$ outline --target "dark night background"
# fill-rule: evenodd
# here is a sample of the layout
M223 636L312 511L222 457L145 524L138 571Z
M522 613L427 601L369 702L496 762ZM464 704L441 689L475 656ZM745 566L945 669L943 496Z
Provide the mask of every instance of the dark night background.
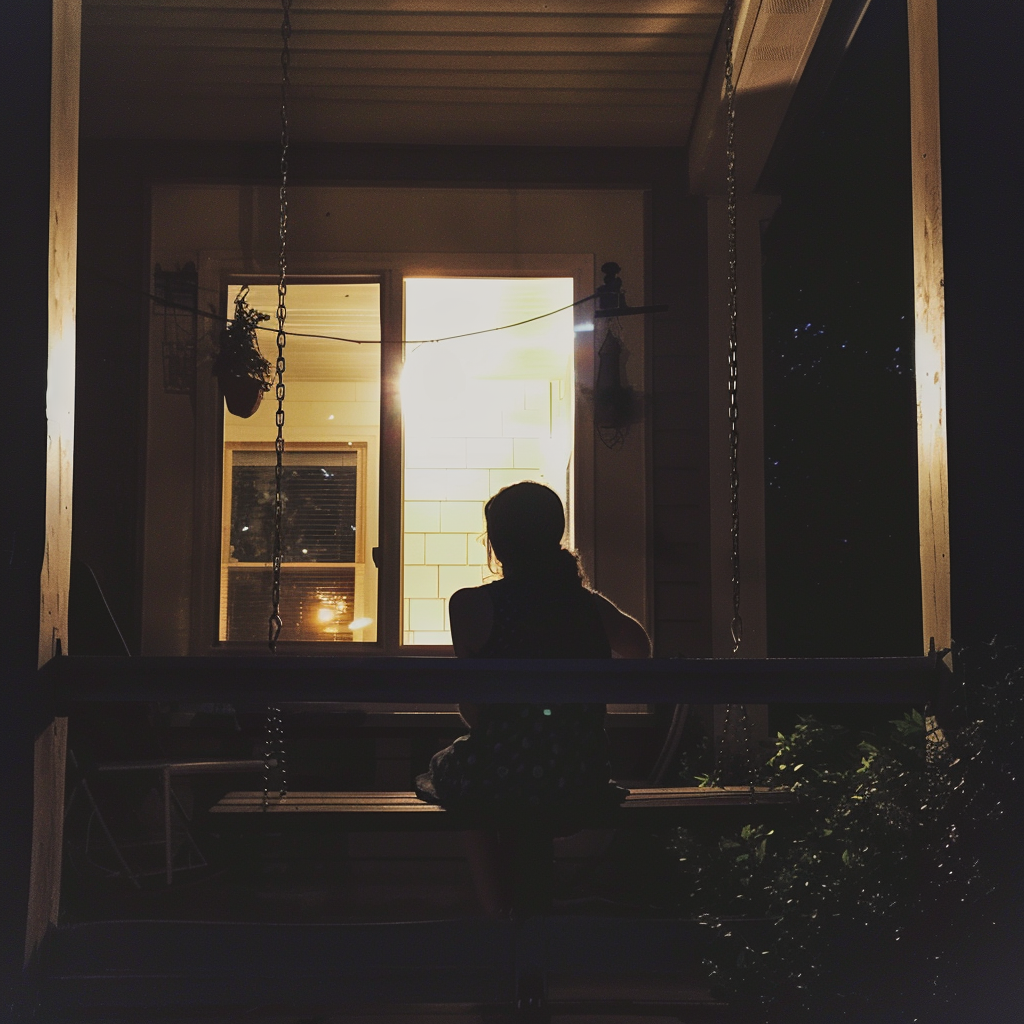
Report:
M773 656L856 656L915 655L921 651L915 407L908 44L905 5L895 0L874 0L822 104L790 154L780 178L782 203L764 237L764 366L769 655Z
M771 185L783 201L764 237L765 414L769 652L773 656L859 656L917 654L921 648L913 359L913 280L909 138L909 77L906 5L902 0L873 0L821 104L795 139ZM1019 5L994 3L979 17L969 4L939 3L947 348L947 381L953 638L959 644L1024 641L1020 603L1024 544L1019 511L1024 500L1020 455L1024 424L1018 390L1024 359L1018 310L1022 264L1019 234L1024 150L1020 125L1021 85L1009 47L1022 35Z

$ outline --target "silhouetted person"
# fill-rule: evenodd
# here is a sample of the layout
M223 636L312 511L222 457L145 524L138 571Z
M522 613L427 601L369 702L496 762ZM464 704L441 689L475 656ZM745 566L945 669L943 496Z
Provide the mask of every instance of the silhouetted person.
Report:
M549 487L526 481L502 489L485 504L488 556L500 564L502 577L495 582L458 591L450 598L449 613L456 656L479 658L649 658L650 641L643 627L604 597L590 589L576 555L560 545L566 527L561 501ZM611 781L604 704L460 704L460 711L471 731L433 756L429 771L416 780L420 797L495 826L543 822L560 835L573 830L573 822L586 820L588 810L619 802L625 792ZM482 901L489 912L500 913L508 906L507 845L498 832L470 834L470 854Z

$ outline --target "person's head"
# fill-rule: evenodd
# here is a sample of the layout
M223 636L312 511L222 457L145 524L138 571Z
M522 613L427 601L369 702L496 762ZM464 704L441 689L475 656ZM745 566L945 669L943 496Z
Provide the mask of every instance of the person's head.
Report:
M504 577L547 575L567 576L580 581L582 573L576 556L561 545L565 529L565 517L561 500L555 492L545 485L527 481L505 487L490 498L484 507L488 552L500 562Z

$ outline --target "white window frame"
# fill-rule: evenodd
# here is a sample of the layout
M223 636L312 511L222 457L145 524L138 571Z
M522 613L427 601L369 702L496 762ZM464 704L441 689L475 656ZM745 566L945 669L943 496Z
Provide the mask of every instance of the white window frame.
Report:
M404 279L413 277L492 278L572 277L575 301L594 292L595 254L295 253L290 257L290 282L320 284L361 282L381 284L381 392L378 560L378 629L376 642L348 643L280 640L280 652L340 656L397 655L444 656L452 654L451 646L418 647L401 643L402 501L402 427L398 385L404 357ZM216 649L224 653L255 654L266 652L266 645L220 640L220 587L224 473L223 407L214 375L204 372L213 356L213 331L202 343L197 371L193 564L192 568L190 654L202 655ZM595 360L591 305L583 304L575 308L575 398L573 496L573 538L585 567L593 574L595 563L594 437L592 401ZM229 287L237 283L266 284L277 281L271 271L245 273L246 259L239 251L208 251L199 255L199 288L225 296ZM255 262L258 267L272 268L276 263L271 253ZM372 470L364 476L371 486Z

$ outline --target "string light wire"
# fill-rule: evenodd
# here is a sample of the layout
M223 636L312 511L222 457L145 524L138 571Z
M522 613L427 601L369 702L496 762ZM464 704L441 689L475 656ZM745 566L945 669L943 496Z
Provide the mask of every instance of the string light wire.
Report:
M596 292L567 305L518 322L451 336L423 339L403 339L403 344L430 344L508 330L559 314L597 298ZM150 292L128 286L102 275L97 275L117 287L147 298L160 307L188 312L207 319L225 322L225 318L218 314L167 300ZM289 331L284 331L287 338L301 338L359 344L384 344L380 339L356 339L337 336ZM257 330L271 333L276 336L279 332L277 327L256 326Z

